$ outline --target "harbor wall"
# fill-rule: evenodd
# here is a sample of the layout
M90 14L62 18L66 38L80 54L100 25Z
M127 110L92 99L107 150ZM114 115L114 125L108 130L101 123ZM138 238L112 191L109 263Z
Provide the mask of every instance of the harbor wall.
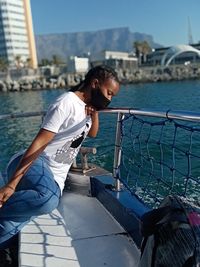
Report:
M0 91L7 92L17 91L36 90L46 89L67 88L74 86L84 79L85 73L71 73L67 72L62 69L57 68L55 72L49 72L45 73L39 70L23 69L10 71L0 72ZM163 68L161 66L153 67L145 67L135 68L135 70L123 69L117 69L118 76L122 84L136 83L157 82L173 81L178 80L200 79L200 65L194 64L196 65L175 65Z

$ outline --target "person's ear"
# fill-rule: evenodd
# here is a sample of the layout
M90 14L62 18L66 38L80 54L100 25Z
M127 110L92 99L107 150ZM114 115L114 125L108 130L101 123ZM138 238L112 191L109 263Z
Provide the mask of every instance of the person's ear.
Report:
M91 82L91 87L94 89L97 87L99 83L98 79L93 79Z

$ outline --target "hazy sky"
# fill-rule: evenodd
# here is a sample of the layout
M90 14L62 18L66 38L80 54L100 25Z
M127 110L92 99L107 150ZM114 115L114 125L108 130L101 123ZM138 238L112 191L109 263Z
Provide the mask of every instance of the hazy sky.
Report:
M138 32L150 34L154 37L154 41L163 45L188 44L188 16L189 18L194 42L200 42L200 0L31 0L32 12L34 28L36 34L75 32L92 31L111 28L122 27L128 26L132 32Z

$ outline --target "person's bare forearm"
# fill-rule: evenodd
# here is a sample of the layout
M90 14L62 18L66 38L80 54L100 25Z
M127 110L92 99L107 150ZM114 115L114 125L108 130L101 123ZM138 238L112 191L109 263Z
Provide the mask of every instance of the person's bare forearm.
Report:
M26 152L25 153L22 158L13 176L10 180L8 184L10 186L14 189L15 189L17 185L32 163L39 155L41 152L41 150L37 144L37 142L33 142Z
M45 148L50 140L53 138L54 134L54 133L43 130L40 130L40 131L27 150L23 156L14 174L9 181L7 185L10 186L14 191L16 187L19 182L23 176L27 171L32 163L40 154Z

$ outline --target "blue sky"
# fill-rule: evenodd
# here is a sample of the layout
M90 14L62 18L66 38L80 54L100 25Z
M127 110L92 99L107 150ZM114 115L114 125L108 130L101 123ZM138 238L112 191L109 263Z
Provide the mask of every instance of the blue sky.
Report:
M128 26L132 32L138 32L150 34L154 37L154 41L163 45L188 44L188 16L190 21L194 43L200 41L200 0L31 0L32 12L34 28L36 34L60 33L71 32L77 32L92 31L111 28L122 27Z

